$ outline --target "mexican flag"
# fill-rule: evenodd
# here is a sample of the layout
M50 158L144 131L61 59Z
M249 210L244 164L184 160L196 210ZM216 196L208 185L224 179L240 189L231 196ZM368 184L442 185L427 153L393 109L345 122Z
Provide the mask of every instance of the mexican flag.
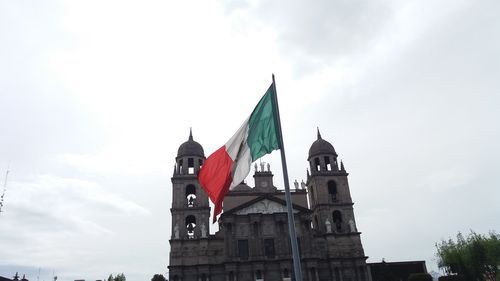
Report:
M249 173L252 162L269 153L280 148L279 132L279 128L275 88L273 82L250 115L242 125L226 144L217 150L206 159L198 175L198 179L202 187L206 192L215 206L214 212L213 223L215 223L217 217L222 211L222 204L225 194L243 181Z

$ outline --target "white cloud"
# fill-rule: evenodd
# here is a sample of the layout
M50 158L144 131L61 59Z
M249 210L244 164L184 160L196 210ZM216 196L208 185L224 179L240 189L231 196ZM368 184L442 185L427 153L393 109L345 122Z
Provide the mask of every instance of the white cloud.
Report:
M106 237L117 237L116 226L111 221L123 218L139 218L151 215L150 211L131 200L125 199L115 193L111 193L96 183L79 179L67 178L62 178L50 175L35 176L29 181L13 181L9 182L0 223L2 229L10 229L10 231L0 233L0 246L5 254L0 259L3 264L39 265L62 268L73 264L72 260L68 258L68 254L84 257L93 255L89 248L89 243L96 244L92 248L101 244L95 242Z

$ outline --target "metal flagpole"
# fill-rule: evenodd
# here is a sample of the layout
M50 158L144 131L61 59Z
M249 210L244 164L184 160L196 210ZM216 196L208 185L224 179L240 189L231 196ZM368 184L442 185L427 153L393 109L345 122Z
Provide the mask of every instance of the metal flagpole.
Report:
M301 268L299 251L298 246L296 235L294 218L292 208L292 203L286 161L284 145L282 133L281 125L277 95L275 79L274 74L272 76L274 93L273 97L277 118L277 126L279 137L280 150L285 189L285 193L287 208L288 223L293 256L294 272L296 281L302 281L302 272Z

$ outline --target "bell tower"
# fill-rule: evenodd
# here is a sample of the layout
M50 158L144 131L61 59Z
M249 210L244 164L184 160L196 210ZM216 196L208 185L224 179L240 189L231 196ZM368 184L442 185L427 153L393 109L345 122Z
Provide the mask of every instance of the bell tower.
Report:
M339 163L337 159L338 156L332 144L322 138L318 128L317 139L310 147L308 159L310 172L307 181L309 199L313 213L313 224L319 233L344 233L357 232L354 219L353 204L351 197L347 178L348 174L345 170L343 163Z
M172 205L171 210L172 220L171 239L175 240L194 239L207 238L209 234L209 222L210 210L208 197L201 187L197 179L198 173L205 159L203 148L199 143L193 140L192 130L190 130L189 139L179 147L173 174L171 179L172 183Z
M328 251L330 272L334 272L335 280L350 280L361 281L370 280L366 264L366 259L358 230L356 226L351 195L347 178L348 174L342 162L337 161L338 156L332 144L322 138L318 128L317 139L310 147L308 159L310 172L307 176L307 184L309 199L313 213L313 225L316 235L323 237Z

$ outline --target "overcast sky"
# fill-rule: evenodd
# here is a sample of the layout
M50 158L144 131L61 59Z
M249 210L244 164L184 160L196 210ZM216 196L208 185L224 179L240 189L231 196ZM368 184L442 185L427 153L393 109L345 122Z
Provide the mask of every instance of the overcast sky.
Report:
M348 171L357 222L368 262L414 260L426 260L428 270L437 270L434 244L459 232L500 230L500 137L500 1L431 0L235 1L7 1L0 1L0 180L11 165L0 221L0 276L11 277L15 272L26 273L29 280L50 280L53 272L62 280L97 280L123 271L129 281L149 280L155 273L166 273L169 257L171 178L178 146L188 139L189 127L193 128L194 139L202 144L207 156L226 142L241 125L271 82L271 73L275 73L291 181L305 179L307 153L319 125L323 138L331 141ZM275 184L283 186L278 152L264 158L275 172Z

